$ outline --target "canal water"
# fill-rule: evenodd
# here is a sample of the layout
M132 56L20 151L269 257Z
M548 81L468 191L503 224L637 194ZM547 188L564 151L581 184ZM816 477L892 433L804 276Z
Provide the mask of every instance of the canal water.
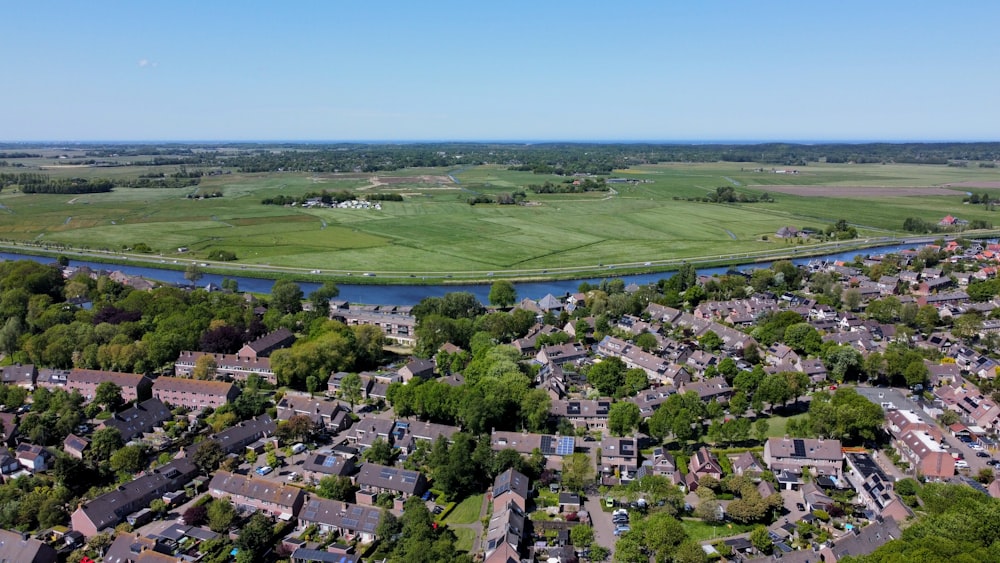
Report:
M471 292L483 303L488 303L490 284L406 285L338 284L340 294L339 298L350 302L378 305L414 305L426 297L438 297L450 292ZM539 299L548 294L559 296L575 292L582 282L586 281L595 285L606 279L621 279L627 284L635 283L639 285L654 283L661 279L673 277L674 272L599 277L573 280L563 280L514 283L519 298ZM69 265L114 270L174 284L188 284L183 271L156 268L152 266L105 264L99 262L71 260ZM819 260L835 261L839 260L852 261L856 255L873 255L897 252L907 249L917 248L922 245L910 243L878 247L861 250L855 249L839 253L793 259L792 263L801 264ZM223 279L233 279L238 282L240 290L269 294L275 280L235 276L225 276L206 273L198 283L202 287L210 283L221 285ZM51 257L5 253L0 253L0 258L11 260L33 260L44 263L54 262ZM706 275L723 274L732 268L728 266L698 269L699 274ZM319 287L319 283L299 282L306 296ZM744 265L740 268L765 268L770 266L771 261Z

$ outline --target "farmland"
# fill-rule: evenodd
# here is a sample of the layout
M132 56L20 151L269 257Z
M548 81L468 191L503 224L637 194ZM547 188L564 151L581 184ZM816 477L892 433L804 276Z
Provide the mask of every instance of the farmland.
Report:
M904 164L823 164L789 167L748 163L650 163L614 171L609 177L635 181L608 183L608 190L573 193L533 193L528 186L550 182L561 185L575 178L514 170L507 166L484 164L361 172L245 172L223 168L202 177L198 186L179 188L116 188L108 193L54 195L21 193L10 186L0 193L0 238L6 244L62 251L104 252L155 262L205 261L214 249L234 252L238 260L213 267L277 268L342 277L370 273L380 281L415 278L485 279L502 275L525 278L590 273L612 267L618 271L665 268L684 260L805 252L818 244L816 240L781 240L773 235L784 226L822 230L844 218L857 230L860 240L903 236L902 219L912 216L934 224L947 213L968 221L996 222L996 213L985 206L962 203L967 191L996 194L1000 173L994 168ZM399 194L403 201L382 201L378 210L261 204L262 199L279 196L298 197L323 190L358 194ZM120 178L178 171L178 165L117 167L61 166L48 159L24 159L24 171L41 172L57 177ZM700 201L721 186L756 197L766 192L774 200L748 203L713 203ZM472 196L494 197L523 190L526 199L520 205L468 204ZM129 250L141 244L153 250L144 255Z

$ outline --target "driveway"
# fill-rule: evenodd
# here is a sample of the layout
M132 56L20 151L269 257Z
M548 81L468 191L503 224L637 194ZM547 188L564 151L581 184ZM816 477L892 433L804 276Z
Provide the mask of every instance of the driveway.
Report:
M584 506L591 518L593 526L596 544L609 549L609 560L613 559L616 537L614 534L614 527L611 513L603 511L603 499L598 495L589 495L584 502Z

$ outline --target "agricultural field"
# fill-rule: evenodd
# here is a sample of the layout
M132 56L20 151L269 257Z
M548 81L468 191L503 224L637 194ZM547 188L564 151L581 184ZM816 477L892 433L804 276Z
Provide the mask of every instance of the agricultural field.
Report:
M912 216L936 224L946 213L965 220L1000 224L995 211L961 201L969 191L1000 196L999 169L936 165L818 164L785 168L747 163L670 164L616 170L610 177L632 179L636 183L609 183L609 191L551 194L534 194L527 186L548 181L558 184L575 179L513 170L494 165L407 169L389 172L314 173L284 172L244 174L223 169L188 188L115 188L112 192L80 195L24 194L10 188L0 191L0 238L5 243L84 251L107 251L149 261L205 260L213 250L233 251L238 260L218 266L287 268L291 271L341 275L369 273L380 278L438 278L483 279L502 275L527 278L601 271L667 268L681 260L761 257L813 248L817 241L777 239L773 234L784 226L822 230L842 219L857 229L860 239L885 240L902 236L902 219ZM261 204L263 198L296 197L321 191L351 192L362 198L371 194L399 194L403 201L382 201L379 209L348 209ZM93 167L60 165L47 158L24 161L29 171L69 177L111 178L155 172L174 173L178 166ZM774 201L724 204L699 201L720 187L733 187L736 192L758 196L767 193ZM508 194L524 190L526 199L520 205L468 204L470 197ZM152 254L139 255L128 250L141 243L152 249ZM221 197L200 197L217 192Z

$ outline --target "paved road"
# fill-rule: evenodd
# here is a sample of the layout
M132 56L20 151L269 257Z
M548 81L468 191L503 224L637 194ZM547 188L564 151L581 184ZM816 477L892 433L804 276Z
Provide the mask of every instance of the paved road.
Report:
M590 515L593 526L595 537L595 543L609 550L609 560L613 559L615 543L617 538L614 535L614 526L612 522L612 516L610 512L604 512L602 504L604 500L598 495L590 495L585 499L584 506Z

